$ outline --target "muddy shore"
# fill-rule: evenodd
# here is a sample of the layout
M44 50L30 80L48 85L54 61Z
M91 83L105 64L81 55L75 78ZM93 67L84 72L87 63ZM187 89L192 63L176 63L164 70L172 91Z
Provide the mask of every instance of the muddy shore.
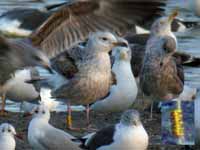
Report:
M148 148L148 150L185 150L189 148L184 148L184 146L168 145L160 145L160 132L161 128L160 127L161 121L160 114L156 113L153 114L153 120L149 120L149 113L150 112L146 111L145 112L141 112L141 117L143 124L147 131L150 137L150 144ZM24 139L23 141L17 139L17 145L16 150L31 150L31 148L27 140L27 136L28 122L29 124L31 118L25 118L19 113L10 113L9 112L8 117L1 117L0 119L0 123L7 122L8 122L14 125L18 133L22 134ZM109 113L111 114L96 113L92 112L91 115L91 123L92 127L99 129L106 126L113 124L119 121L121 113ZM51 114L51 118L50 123L56 127L64 130L75 136L80 137L89 133L88 131L76 132L67 130L65 121L66 113L58 113L54 112ZM85 113L83 112L73 112L73 122L74 126L79 127L84 127L85 125ZM192 147L192 149L197 149L193 147Z

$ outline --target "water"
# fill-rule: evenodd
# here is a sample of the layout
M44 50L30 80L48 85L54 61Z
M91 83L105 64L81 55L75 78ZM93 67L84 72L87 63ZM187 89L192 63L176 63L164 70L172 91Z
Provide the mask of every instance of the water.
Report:
M175 35L179 38L178 39L179 50L182 51L192 54L192 55L200 57L200 26L196 28L183 33L178 33ZM0 14L8 10L15 8L23 7L26 8L38 8L42 9L44 6L56 3L57 2L64 2L64 0L42 0L45 2L42 2L38 0L1 0L0 3ZM169 13L173 10L178 8L180 12L179 16L184 19L190 21L199 21L200 23L200 17L195 16L192 12L187 9L186 8L187 5L189 0L169 0L168 5L165 13ZM191 87L200 88L200 68L185 68L185 83ZM7 105L7 109L14 111L18 111L19 105L15 103L9 103L9 105ZM58 108L61 110L66 110L66 108L62 105Z

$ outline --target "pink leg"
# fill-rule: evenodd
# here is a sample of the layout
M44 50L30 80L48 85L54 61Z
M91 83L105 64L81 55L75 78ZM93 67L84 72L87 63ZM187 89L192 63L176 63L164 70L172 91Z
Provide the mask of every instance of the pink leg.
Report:
M90 123L90 108L89 104L87 104L86 109L86 115L87 123L87 127L89 127Z
M4 92L1 97L2 103L0 112L0 116L6 116L7 114L7 112L5 110L5 105L6 101L5 103L6 99L6 94Z

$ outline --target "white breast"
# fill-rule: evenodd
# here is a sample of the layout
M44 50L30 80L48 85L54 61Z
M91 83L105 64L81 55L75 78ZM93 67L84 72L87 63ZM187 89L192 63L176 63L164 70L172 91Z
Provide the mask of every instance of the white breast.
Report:
M116 149L125 150L146 150L148 146L148 136L142 125L137 127L126 127L119 124L116 127L116 131L114 135L114 140L113 144L105 146L98 148L98 150L118 150Z
M42 124L43 123L42 120L35 118L36 119L32 119L29 125L28 130L28 141L30 145L31 145L33 149L43 150L43 148L38 141L38 137L40 137L44 136L43 133L44 135L43 131L45 130L41 130Z
M0 149L3 150L15 150L16 144L15 140L11 135L8 135L4 136L0 136Z
M111 112L118 111L122 111L126 109L132 105L137 95L138 91L138 90L135 79L132 73L130 63L126 62L121 62L118 64L114 64L112 70L115 74L116 75L117 85L113 85L110 90L110 95L104 99L99 101L98 101L91 106L91 109L97 111L106 111Z
M25 81L29 80L31 79L30 70L28 69L23 69L25 70L20 70L15 73L12 79L9 80L6 84L9 90L8 89L7 96L8 98L14 101L27 101L35 99L39 96L39 93L37 92L32 84L25 83Z

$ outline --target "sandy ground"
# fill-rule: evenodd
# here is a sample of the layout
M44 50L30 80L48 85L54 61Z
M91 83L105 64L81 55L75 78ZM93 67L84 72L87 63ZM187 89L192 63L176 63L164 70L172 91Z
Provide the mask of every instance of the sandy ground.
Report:
M160 127L161 121L160 114L156 113L153 114L153 120L149 120L149 113L150 112L146 111L145 112L141 112L141 115L142 121L150 137L150 144L148 148L148 150L190 150L187 148L182 147L184 146L160 145L160 141L160 132L161 128ZM17 146L16 150L31 150L30 146L28 143L27 139L27 135L28 123L29 123L31 118L25 118L19 113L9 113L7 118L0 118L0 123L7 122L8 122L14 125L17 131L17 132L22 134L24 138L24 140L17 140ZM100 113L93 113L92 111L91 116L91 123L92 127L99 129L106 126L113 124L119 121L121 114L121 113L104 114ZM75 136L80 137L89 133L85 131L81 132L67 131L65 121L66 113L55 113L55 112L51 114L51 118L50 123L56 127L64 130L70 133ZM85 125L85 113L83 112L73 112L73 120L74 126L79 127L84 127ZM200 150L200 148L196 148L192 147L191 149Z

